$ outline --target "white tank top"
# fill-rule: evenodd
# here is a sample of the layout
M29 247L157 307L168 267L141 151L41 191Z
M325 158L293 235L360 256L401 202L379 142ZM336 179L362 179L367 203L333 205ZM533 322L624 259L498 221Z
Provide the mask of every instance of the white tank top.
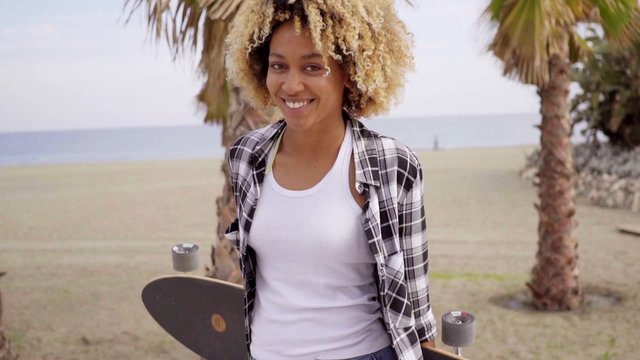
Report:
M349 122L335 163L322 180L310 189L294 191L283 188L276 181L272 171L266 175L249 237L249 244L257 254L256 295L251 325L252 339L250 346L252 356L259 360L300 359L344 359L366 354L382 349L390 344L390 337L383 324L380 306L377 300L378 293L374 278L375 261L368 246L361 222L361 209L354 199L349 186L349 164L352 146L352 133ZM277 145L269 156L275 156Z

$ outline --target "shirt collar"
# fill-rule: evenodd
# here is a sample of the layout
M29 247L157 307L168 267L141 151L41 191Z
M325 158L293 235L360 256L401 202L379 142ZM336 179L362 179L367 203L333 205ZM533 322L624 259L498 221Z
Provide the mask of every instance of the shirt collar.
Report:
M283 119L266 127L262 135L262 140L258 141L257 145L255 146L252 154L250 160L250 166L254 167L262 161L263 161L271 149L276 143L278 138L283 131L286 127L286 123Z
M358 120L352 118L352 127L354 143L354 158L356 177L356 181L360 183L364 183L375 186L380 186L379 165L379 161L378 156L380 152L378 148L379 144L376 140L376 136Z
M379 186L380 182L379 169L378 149L379 145L376 140L377 135L373 133L359 121L351 118L347 118L352 124L353 142L356 182L363 183L375 186ZM279 136L286 129L286 121L280 120L275 123L267 127L263 135L264 140L258 143L251 156L251 161L250 165L255 168L257 164L261 163L276 143Z

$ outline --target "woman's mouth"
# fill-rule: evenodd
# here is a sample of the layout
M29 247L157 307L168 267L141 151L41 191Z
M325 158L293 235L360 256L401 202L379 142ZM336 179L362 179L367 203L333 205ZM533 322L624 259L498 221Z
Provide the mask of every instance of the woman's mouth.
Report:
M283 98L283 101L288 108L293 109L298 109L302 108L310 103L314 101L314 99L307 100L301 101L292 101L284 100Z

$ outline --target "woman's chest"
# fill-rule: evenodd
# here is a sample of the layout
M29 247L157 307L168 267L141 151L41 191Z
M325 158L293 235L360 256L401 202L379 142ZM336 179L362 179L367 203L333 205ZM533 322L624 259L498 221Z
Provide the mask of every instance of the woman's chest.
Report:
M260 257L269 256L267 261L286 262L299 261L308 265L312 262L322 263L328 261L370 263L374 262L363 227L363 213L346 189L334 188L327 183L323 188L303 196L298 193L286 193L274 186L271 179L266 179L253 219L250 233L248 237L248 243Z

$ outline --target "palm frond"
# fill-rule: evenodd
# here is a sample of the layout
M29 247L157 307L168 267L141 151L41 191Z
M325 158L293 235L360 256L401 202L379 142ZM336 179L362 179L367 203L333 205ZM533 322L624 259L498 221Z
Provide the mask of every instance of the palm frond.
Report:
M240 6L243 0L228 0L224 1L216 0L198 0L201 8L206 8L208 17L213 20L221 20L226 21L233 16Z
M530 84L543 85L549 80L547 63L551 56L560 52L569 40L570 60L574 62L583 59L593 51L588 42L579 34L576 27L577 23L597 23L601 24L606 36L614 45L627 46L634 42L640 41L640 12L637 0L491 0L488 5L483 16L494 26L495 34L488 48L504 65L504 75Z
M204 105L206 112L204 120L206 123L219 122L225 122L228 118L228 112L230 104L230 86L226 79L226 72L224 64L224 40L228 33L228 23L223 20L214 20L208 17L204 20L203 41L200 68L206 79L204 84L197 97L200 103Z
M574 63L586 58L588 56L592 54L593 50L589 44L589 42L574 30L572 28L570 31L569 43L570 61Z
M549 54L547 50L548 45L547 40L551 31L551 23L546 15L545 2L540 0L532 1L495 0L490 2L484 14L492 24L496 25L496 32L492 41L489 46L489 50L499 59L503 62L505 76L518 79L526 83L538 84L546 82L548 78L547 62Z
M243 0L125 0L125 11L129 10L128 22L134 12L143 6L149 31L157 39L165 39L175 59L184 51L196 51L201 48L199 63L199 69L205 80L202 88L197 96L198 101L205 107L205 122L217 122L226 121L230 102L229 86L226 82L226 73L224 63L224 40L228 32L228 26Z
M500 20L503 9L505 5L505 0L492 0L486 10L485 13L489 15L491 21L495 21L496 22Z
M620 48L627 47L640 41L640 11L637 0L590 0L595 9L597 9L597 18L605 33L606 39L610 42L612 46Z

